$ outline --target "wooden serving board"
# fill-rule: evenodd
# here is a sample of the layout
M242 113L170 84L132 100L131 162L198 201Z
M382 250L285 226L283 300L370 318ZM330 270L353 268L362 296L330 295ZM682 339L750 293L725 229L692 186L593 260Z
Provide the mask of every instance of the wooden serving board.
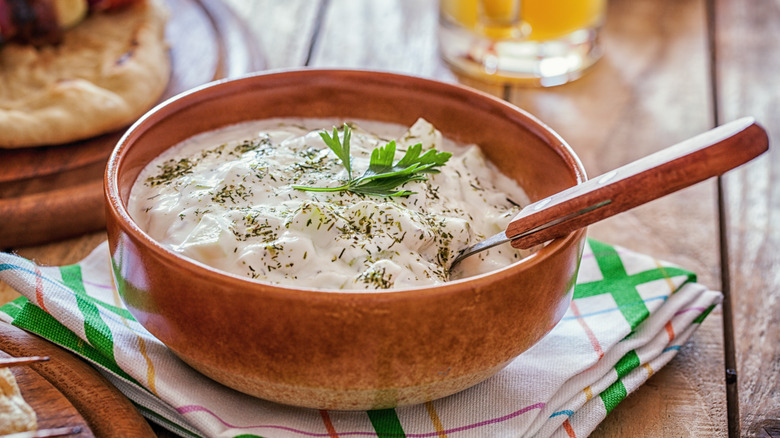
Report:
M105 225L102 179L106 161L124 130L67 145L7 150L0 149L0 249L42 243L102 229ZM196 86L218 79L237 76L264 68L264 59L254 37L232 11L219 0L165 0L171 13L166 29L166 38L170 48L173 75L161 101Z
M81 431L67 437L153 437L154 433L148 422L144 419L130 401L96 370L75 355L45 340L6 323L0 322L0 357L49 356L48 361L11 368L25 400L36 412L39 429L81 426Z
M24 399L36 413L38 430L71 427L78 427L78 433L69 435L75 437L90 437L94 436L86 421L68 399L53 385L49 381L27 366L15 366L12 371ZM0 351L0 358L15 357Z

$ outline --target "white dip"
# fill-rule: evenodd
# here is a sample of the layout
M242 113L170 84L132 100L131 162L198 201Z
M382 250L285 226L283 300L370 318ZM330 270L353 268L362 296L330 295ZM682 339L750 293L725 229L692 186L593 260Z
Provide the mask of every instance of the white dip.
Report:
M408 129L395 125L364 121L350 122L353 177L361 176L368 165L371 151L395 138L397 145L395 163L409 146L422 142L423 153L430 148L454 153L438 174L426 174L427 180L407 182L403 188L417 193L404 197L380 197L341 192L314 192L297 190L292 185L336 187L348 180L345 166L326 145L319 133L344 124L337 120L287 118L248 122L195 136L166 151L143 170L132 190L128 206L131 216L150 236L176 252L224 271L275 284L324 289L380 289L417 287L447 282L449 263L460 250L502 230L529 199L515 182L497 171L476 146L460 146L444 138L430 123L421 119ZM469 276L505 266L526 255L506 244L467 258L458 276Z

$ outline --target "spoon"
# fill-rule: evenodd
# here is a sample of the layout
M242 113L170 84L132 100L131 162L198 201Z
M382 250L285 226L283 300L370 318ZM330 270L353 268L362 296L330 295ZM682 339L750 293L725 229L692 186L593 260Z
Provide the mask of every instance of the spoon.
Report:
M571 232L712 177L720 175L747 162L768 150L768 138L764 129L749 117L728 123L577 185L530 204L523 208L503 231L462 251L452 262L450 271L465 258L508 241L514 248L527 249L555 238L562 237Z

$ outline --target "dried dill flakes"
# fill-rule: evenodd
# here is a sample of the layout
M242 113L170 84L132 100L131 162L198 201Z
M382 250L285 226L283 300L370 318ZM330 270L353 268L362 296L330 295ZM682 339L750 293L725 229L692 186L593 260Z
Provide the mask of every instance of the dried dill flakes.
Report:
M193 172L193 168L197 165L197 161L190 160L189 158L181 158L183 159L176 160L172 159L167 161L158 167L160 169L160 173L154 176L151 176L146 179L146 185L153 187L163 184L169 184L173 181L187 174L191 174Z
M221 157L224 150L227 146L227 144L223 143L214 148L210 149L203 150L200 155L199 159L197 161L203 160L211 156Z
M246 201L252 194L252 190L241 184L237 185L231 184L224 186L212 195L211 200L216 203L223 204L227 203L229 201L234 204L239 200L243 200Z
M392 279L392 275L387 273L385 267L380 269L370 269L365 271L358 275L357 280L367 285L372 286L377 289L387 289L393 286L394 283Z
M439 194L439 187L437 186L433 186L430 181L425 181L426 191L425 189L425 194L426 198L435 200L439 200L440 199Z
M269 137L265 136L260 138L244 140L240 144L236 145L230 153L232 155L242 155L248 152L256 151L262 147L272 146L272 144Z
M445 266L451 257L452 256L451 251L448 246L443 246L439 248L436 259L437 259L437 263L441 266Z
M239 240L247 240L254 237L260 238L263 242L267 243L275 241L278 237L278 236L273 226L269 224L266 219L264 223L260 223L249 226L242 232L235 228L231 229L235 237Z
M146 178L146 185L153 187L163 184L169 184L175 180L180 178L185 175L193 173L196 166L203 160L213 155L217 156L221 156L222 152L225 148L227 144L222 144L214 148L202 151L198 157L193 158L187 157L179 159L171 159L158 166L161 172L156 175Z
M247 228L245 235L247 237L262 237L264 241L269 242L276 240L279 237L275 231L273 226L269 224L267 218L264 223L259 223Z

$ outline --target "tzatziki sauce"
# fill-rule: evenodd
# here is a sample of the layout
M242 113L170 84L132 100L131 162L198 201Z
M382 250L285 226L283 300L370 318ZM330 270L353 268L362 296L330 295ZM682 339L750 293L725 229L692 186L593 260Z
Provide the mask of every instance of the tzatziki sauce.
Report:
M406 196L385 197L348 192L314 192L300 190L292 186L341 186L349 179L343 162L330 150L319 134L343 126L345 120L281 118L246 122L194 136L165 151L143 169L131 191L127 209L140 228L170 250L223 271L264 282L291 287L351 290L393 289L432 286L452 280L448 267L459 251L502 230L529 200L515 181L500 173L476 145L461 145L443 137L430 123L421 118L411 127L360 120L345 121L351 128L352 175L359 176L368 168L372 150L396 140L396 162L410 146L421 142L423 153L433 148L454 154L436 173L425 174L425 180L409 181L400 188L416 193ZM456 273L460 278L488 272L511 264L530 253L504 244L465 259Z

